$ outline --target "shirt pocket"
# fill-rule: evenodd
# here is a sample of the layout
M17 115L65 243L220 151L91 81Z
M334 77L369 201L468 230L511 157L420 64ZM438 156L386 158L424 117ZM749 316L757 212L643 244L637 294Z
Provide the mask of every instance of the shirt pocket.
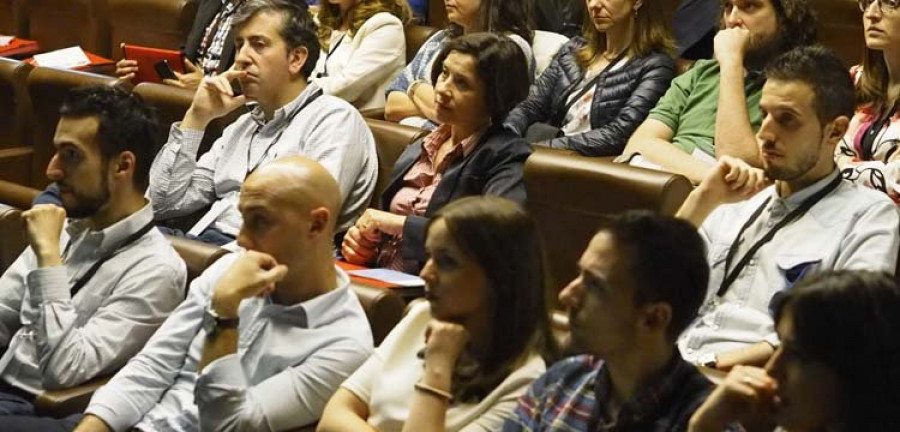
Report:
M774 312L784 295L797 283L820 267L820 265L823 260L822 256L814 251L806 253L799 253L793 252L789 254L783 254L776 257L775 262L779 273L783 279L783 285L784 289L778 289L771 294L771 299L769 303L770 312ZM773 290L777 287L773 286Z

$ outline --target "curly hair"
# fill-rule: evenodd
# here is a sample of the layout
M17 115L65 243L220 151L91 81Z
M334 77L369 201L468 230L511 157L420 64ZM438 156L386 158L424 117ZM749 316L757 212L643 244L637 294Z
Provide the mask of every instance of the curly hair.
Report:
M412 17L407 0L361 0L352 7L348 13L349 34L353 36L366 21L377 13L386 12L394 15L405 25ZM331 35L333 31L340 28L343 23L339 5L326 2L321 2L317 16L319 21L318 38L323 50L329 49Z

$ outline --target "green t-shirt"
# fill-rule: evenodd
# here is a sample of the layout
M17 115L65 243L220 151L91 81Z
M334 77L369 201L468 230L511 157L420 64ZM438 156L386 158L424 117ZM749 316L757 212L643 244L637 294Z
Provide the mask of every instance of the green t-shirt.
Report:
M672 142L675 146L690 154L698 149L715 158L714 142L720 75L719 64L714 60L698 60L691 69L673 80L669 89L648 116L662 122L674 131ZM759 108L762 87L764 82L758 73L747 74L745 81L745 89L747 106L752 129L756 131L760 127L762 119Z

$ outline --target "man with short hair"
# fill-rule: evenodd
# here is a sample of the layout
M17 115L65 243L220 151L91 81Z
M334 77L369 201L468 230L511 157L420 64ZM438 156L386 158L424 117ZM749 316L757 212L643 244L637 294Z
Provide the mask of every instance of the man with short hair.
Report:
M760 162L753 135L762 121L758 105L765 76L761 72L766 63L778 54L797 46L809 45L815 41L816 19L806 0L722 0L722 29L714 39L715 60L700 60L687 72L673 80L671 87L631 137L620 161L629 161L633 164L655 167L684 175L694 183L699 183L712 167L715 160L723 156L733 156L757 167Z
M276 160L254 172L243 185L239 207L245 219L237 243L247 250L220 258L191 284L188 298L173 312L145 348L105 386L94 395L76 431L140 430L147 431L245 430L250 431L291 430L317 421L329 398L347 376L366 360L373 350L368 320L346 274L333 263L332 237L340 207L338 187L329 173L316 162L299 156Z
M0 344L6 351L0 359L0 415L32 415L34 397L45 390L71 387L118 369L138 351L183 298L186 275L185 265L168 241L154 228L152 207L144 197L152 158L155 152L156 117L139 97L111 87L90 87L71 90L64 100L53 142L56 151L47 168L47 177L59 185L61 205L37 205L23 213L24 229L30 245L0 278Z
M695 317L702 301L709 274L703 242L692 225L678 219L637 211L623 214L594 236L579 262L580 275L559 293L560 302L568 309L571 340L570 351L588 353L559 361L532 384L503 428L504 432L527 431L647 431L652 430L685 431L689 418L710 392L713 385L693 366L683 360L675 344L678 335Z
M303 155L319 162L337 179L343 208L338 218L339 231L345 230L368 205L375 186L377 166L374 138L357 110L345 101L322 93L315 83L307 84L307 78L315 65L319 50L315 26L305 7L288 0L247 0L233 19L236 50L235 67L213 78L205 78L182 122L173 124L168 141L153 163L149 194L158 218L179 217L213 206L187 234L206 242L220 245L232 242L240 229L241 219L236 207L240 185L249 174L277 157ZM251 112L238 118L198 161L197 153L208 122L244 105L248 100L257 102ZM240 83L243 95L235 95L234 80Z
M679 347L687 359L725 370L739 364L763 365L779 344L769 307L774 298L806 275L829 270L852 269L894 272L898 254L900 216L896 207L884 194L843 181L833 159L834 149L845 133L854 110L854 88L846 68L836 57L819 47L796 48L776 59L766 68L767 81L763 88L760 109L764 117L756 136L763 169L752 167L739 159L724 157L684 202L677 215L698 227L709 248L711 275L706 301L698 318L680 338ZM770 181L775 181L773 186L763 189Z

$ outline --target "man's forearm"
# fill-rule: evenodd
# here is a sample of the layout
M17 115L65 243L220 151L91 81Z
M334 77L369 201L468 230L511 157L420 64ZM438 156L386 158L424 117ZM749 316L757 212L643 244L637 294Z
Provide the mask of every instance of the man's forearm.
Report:
M728 371L735 366L740 365L756 366L761 367L765 365L774 352L774 348L767 342L760 342L738 349L717 354L716 363L716 369Z
M728 109L717 110L715 126L715 152L717 158L725 155L735 157L743 160L755 168L760 166L759 155L754 132L751 127L744 85L744 70L742 65L722 65L720 71L720 81L718 101L718 107L727 107Z
M652 138L642 139L638 138L630 141L625 152L630 153L638 152L645 159L661 167L667 171L683 175L689 179L693 184L699 184L712 167L712 166L682 151L671 143L662 139Z
M100 417L90 414L88 414L83 417L74 430L74 432L113 432L113 429L108 426Z
M698 188L689 194L685 201L679 209L675 216L678 218L686 220L696 227L699 228L710 214L716 207L715 203L711 202L703 196L703 191Z

